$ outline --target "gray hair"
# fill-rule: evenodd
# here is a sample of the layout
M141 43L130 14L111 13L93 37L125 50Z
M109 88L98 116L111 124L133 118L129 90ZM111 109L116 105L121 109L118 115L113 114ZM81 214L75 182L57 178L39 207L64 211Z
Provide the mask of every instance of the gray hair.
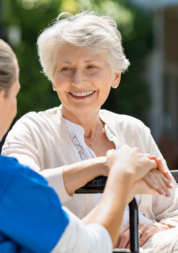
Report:
M4 90L5 92L5 96L7 97L9 93L11 87L14 82L15 82L16 78L16 67L18 63L17 64L17 59L15 54L11 48L7 43L0 39L0 90Z
M49 80L52 80L57 61L57 53L59 49L61 43L66 43L70 44L74 46L82 47L97 53L106 53L106 58L112 70L117 73L119 72L123 72L127 69L130 64L128 59L125 57L122 46L121 41L121 34L117 29L117 25L115 21L110 17L106 16L101 16L94 12L83 12L78 14L69 16L69 17L57 20L53 25L45 29L38 38L37 44L38 48L38 52L43 70L44 74L48 77ZM62 14L58 17L61 18Z

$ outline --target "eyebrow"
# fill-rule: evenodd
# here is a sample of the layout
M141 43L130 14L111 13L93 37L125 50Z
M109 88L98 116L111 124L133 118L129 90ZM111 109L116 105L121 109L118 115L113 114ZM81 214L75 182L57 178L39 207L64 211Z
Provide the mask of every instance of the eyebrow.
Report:
M93 60L89 60L85 61L85 63L94 62L95 61L100 62L102 61L95 59L91 59ZM69 64L73 64L69 61L61 61L63 62L59 62L59 64L63 64L64 63Z
M63 62L59 62L59 64L65 63L70 64L72 63L68 61L61 61Z
M93 60L89 60L85 61L86 63L95 61L100 62L102 61L95 59L91 59Z

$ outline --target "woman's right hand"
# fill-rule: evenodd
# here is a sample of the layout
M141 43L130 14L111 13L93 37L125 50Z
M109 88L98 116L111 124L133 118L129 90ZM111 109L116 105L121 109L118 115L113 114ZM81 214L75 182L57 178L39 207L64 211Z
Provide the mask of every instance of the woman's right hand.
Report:
M136 181L141 179L148 174L149 171L157 168L157 163L154 159L150 159L153 157L149 154L142 154L138 148L132 148L127 145L123 145L118 151L113 150L109 150L106 155L107 159L107 165L110 170L110 174L112 172L119 175L121 173L127 174L132 177L133 183Z
M151 188L156 190L160 195L165 195L166 197L170 197L171 193L170 195L169 189L172 189L174 187L170 179L169 179L163 174L158 170L151 170L143 179L146 184Z
M122 163L122 159L126 156L125 151L127 151L128 160L127 163L127 167L129 167L129 163L131 162L133 166L136 166L137 170L136 172L139 172L140 167L144 172L143 168L145 169L149 166L151 161L149 160L153 160L157 163L150 165L154 166L154 170L153 167L141 180L137 180L132 187L131 194L130 192L129 197L130 201L132 197L137 194L154 194L158 192L160 194L169 197L170 195L169 189L173 188L173 185L171 183L171 177L167 171L166 172L162 164L161 159L157 159L156 157L152 156L149 154L143 154L137 149L131 149L131 148L127 146L123 146L120 154L113 150L113 151L108 152L107 157L108 158L107 162L110 167L113 165L113 162L117 163L121 165ZM112 159L109 159L111 155ZM122 153L122 158L120 156Z

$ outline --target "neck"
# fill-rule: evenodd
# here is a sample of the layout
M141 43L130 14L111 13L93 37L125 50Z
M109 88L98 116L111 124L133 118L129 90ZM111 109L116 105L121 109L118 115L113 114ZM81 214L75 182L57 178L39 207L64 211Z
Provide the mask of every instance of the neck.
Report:
M83 127L85 132L84 136L87 138L91 139L94 137L96 129L97 129L98 125L99 123L100 125L99 110L100 109L96 109L96 110L89 113L82 114L76 114L72 112L67 110L63 105L62 108L62 113L63 117L70 121Z

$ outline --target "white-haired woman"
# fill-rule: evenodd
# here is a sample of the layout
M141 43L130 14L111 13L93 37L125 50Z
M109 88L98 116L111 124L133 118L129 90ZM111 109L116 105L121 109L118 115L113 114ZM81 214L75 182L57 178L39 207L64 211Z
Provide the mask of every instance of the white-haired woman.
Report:
M33 112L27 114L18 121L8 135L3 150L3 154L15 157L23 164L28 165L48 179L50 184L55 188L63 204L81 219L98 204L101 198L102 194L80 195L74 195L75 190L82 186L87 182L99 175L108 175L108 170L105 165L106 159L106 152L111 149L118 149L126 143L132 147L137 147L144 153L148 153L161 159L165 169L168 170L167 165L153 139L148 128L140 120L124 115L120 115L104 110L99 110L108 97L111 88L117 88L121 79L121 74L129 67L129 62L124 55L121 43L121 37L115 22L110 17L100 16L91 12L74 15L57 21L53 25L42 32L38 39L38 50L41 63L45 74L51 81L54 89L57 93L62 104L60 107L50 109L46 111L37 113ZM171 191L171 197L167 198L170 194L168 190L169 182L160 181L150 173L144 180L163 195L157 194L153 196L145 195L137 195L137 201L139 208L139 216L141 236L140 245L146 247L153 244L160 249L160 245L156 246L158 241L154 242L154 237L161 231L172 229L178 225L178 203L176 182L172 180L175 187ZM118 248L129 248L128 208L126 207L123 221L123 225L118 242Z
M0 155L0 253L37 253L41 252L46 253L65 253L69 252L78 253L110 253L117 241L117 235L119 232L125 205L133 198L135 194L142 193L153 194L157 191L148 187L142 179L151 170L155 171L159 167L165 176L166 171L160 166L160 162L150 155L141 153L138 149L125 146L114 152L114 150L107 152L107 165L110 171L104 195L102 200L99 204L85 219L84 223L76 217L68 210L62 207L59 198L55 192L44 178L26 166L20 165L16 159ZM17 101L16 97L20 89L19 78L19 68L16 56L8 44L0 39L0 141L7 131L17 112ZM118 192L125 197L116 202ZM129 185L121 184L126 178ZM105 214L101 216L101 210L105 209ZM122 162L117 166L122 157ZM119 212L119 218L115 220Z

